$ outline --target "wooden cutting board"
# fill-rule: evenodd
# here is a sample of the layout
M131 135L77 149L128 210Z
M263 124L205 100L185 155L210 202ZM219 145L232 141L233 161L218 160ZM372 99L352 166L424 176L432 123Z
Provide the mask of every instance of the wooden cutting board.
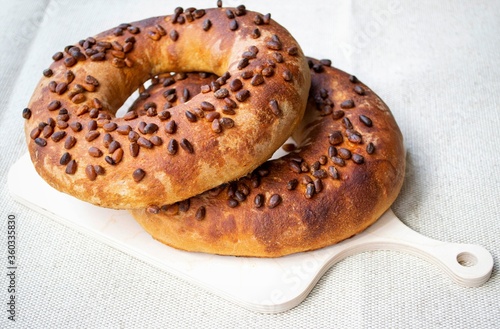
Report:
M27 153L13 165L8 175L8 185L13 198L19 202L57 221L114 247L119 250L148 263L252 311L267 313L275 313L285 311L299 304L309 293L324 273L333 265L348 256L368 251L379 250L395 250L409 253L427 260L439 267L458 284L468 287L478 287L489 279L493 266L493 258L486 249L478 245L441 242L423 236L407 227L389 210L373 225L359 235L335 245L320 250L302 253L274 259L267 259L221 256L180 251L164 245L152 239L133 219L126 211L112 210L94 206L57 191L44 182L35 171Z

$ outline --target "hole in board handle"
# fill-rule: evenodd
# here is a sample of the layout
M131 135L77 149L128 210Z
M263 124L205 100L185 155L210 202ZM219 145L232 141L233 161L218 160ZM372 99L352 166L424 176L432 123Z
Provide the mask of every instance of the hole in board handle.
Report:
M463 252L457 255L457 262L461 265L465 267L470 267L475 266L478 262L478 258L469 252Z

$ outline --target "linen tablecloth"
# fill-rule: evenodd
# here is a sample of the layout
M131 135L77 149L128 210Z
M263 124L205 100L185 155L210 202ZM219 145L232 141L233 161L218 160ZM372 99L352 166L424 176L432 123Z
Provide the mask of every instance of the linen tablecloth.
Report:
M0 119L1 161L0 290L0 327L39 328L229 328L244 327L267 328L494 328L500 325L500 289L497 264L489 281L479 288L465 288L457 285L432 264L410 255L392 251L367 252L347 258L334 266L325 274L303 303L287 312L267 315L251 312L51 220L15 202L6 188L7 173L12 164L26 152L21 115L42 72L50 64L52 54L77 41L122 23L170 13L178 6L213 7L216 1L120 1L19 0L3 1L0 16ZM414 230L437 240L482 245L492 253L495 263L499 261L500 221L500 2L496 1L327 1L301 1L273 2L258 0L244 3L248 9L272 14L273 18L289 29L309 56L331 59L334 66L355 75L374 90L389 105L405 137L408 163L405 184L392 209L405 224ZM7 241L9 216L16 219L16 246L18 266L16 276L16 322L8 320L8 298ZM226 6L240 5L235 1L223 1Z

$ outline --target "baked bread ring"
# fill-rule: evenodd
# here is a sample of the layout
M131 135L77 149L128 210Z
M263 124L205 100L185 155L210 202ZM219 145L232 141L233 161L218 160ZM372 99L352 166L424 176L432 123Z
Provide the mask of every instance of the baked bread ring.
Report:
M247 176L176 204L168 205L157 204L144 209L136 209L129 211L142 227L156 239L170 246L184 250L227 255L266 257L276 257L298 252L313 250L337 243L362 231L377 220L390 206L398 194L402 185L405 169L405 157L402 135L389 109L375 93L352 76L330 66L330 62L310 59L312 83L305 116L299 127L293 135L298 149L279 159L269 161ZM161 88L158 84L150 89L151 96L160 99Z
M305 57L295 39L269 16L247 11L243 5L236 8L188 9L177 8L174 14L121 25L67 47L53 56L54 61L44 74L23 114L28 148L36 170L54 188L99 206L122 209L145 207L159 200L169 203L177 202L249 173L270 157L288 137L301 119L306 105L310 76ZM160 97L164 106L150 100L147 116L139 116L133 110L121 117L115 117L116 112L134 91L139 90L141 98L149 96L140 86L164 72L180 72L171 79L183 79L183 73L192 71L213 72L220 77L212 83L202 87L202 92L197 95L184 94L174 88L167 88ZM177 98L182 101L172 109L170 103Z

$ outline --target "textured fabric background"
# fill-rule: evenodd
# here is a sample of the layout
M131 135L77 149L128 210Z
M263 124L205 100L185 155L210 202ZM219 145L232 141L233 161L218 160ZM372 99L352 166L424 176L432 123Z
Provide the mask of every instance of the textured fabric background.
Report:
M480 288L464 288L455 284L436 267L416 257L396 252L369 252L347 258L330 269L300 306L284 313L272 315L252 313L59 224L14 202L5 186L8 168L25 152L21 113L52 54L67 45L120 23L173 12L178 3L169 0L125 1L16 0L3 2L0 17L0 138L1 142L0 169L0 247L0 328L15 326L7 318L6 221L9 213L17 217L18 264L17 283L17 328L227 328L244 327L267 328L319 328L323 327L356 328L497 328L500 324L500 285L498 274L500 235L500 70L500 3L496 1L459 2L455 1L291 1L276 3L262 0L245 2L247 8L267 13L289 29L309 56L333 59L334 65L357 76L379 94L391 108L403 132L408 152L408 167L405 185L393 208L405 224L424 235L443 241L480 244L492 253L496 264L491 279ZM215 7L215 1L184 1L182 6ZM239 1L224 1L227 6L239 5Z

